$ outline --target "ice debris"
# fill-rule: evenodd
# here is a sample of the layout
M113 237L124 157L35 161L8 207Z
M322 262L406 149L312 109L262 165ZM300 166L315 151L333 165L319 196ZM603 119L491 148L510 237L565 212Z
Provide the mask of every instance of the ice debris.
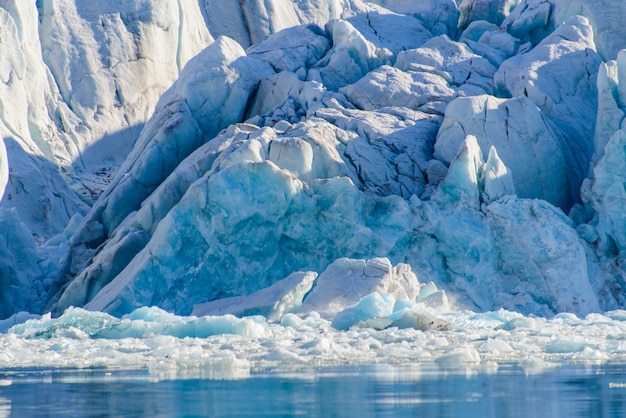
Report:
M377 258L368 260L350 259L343 258L334 262L318 277L312 290L303 303L300 312L305 313L313 311L317 312L324 318L331 319L340 311L360 301L368 295L373 293L390 295L395 299L403 299L414 300L419 295L420 289L419 281L409 266L405 264L393 266L387 258Z
M263 315L269 321L280 320L285 314L299 311L305 296L311 289L317 276L313 271L304 273L294 273L271 286L258 291L248 296L240 296L221 299L211 302L195 305L191 314L197 316L216 316L230 314L240 317L255 315Z
M517 364L529 370L572 364L599 364L624 361L625 355L622 341L615 337L626 333L625 311L613 311L581 317L569 314L556 316L551 319L524 316L518 313L503 310L481 313L458 311L440 314L440 319L450 325L448 329L422 331L411 327L394 326L376 330L374 325L381 319L367 320L368 326L355 326L346 331L334 330L328 321L313 313L302 317L287 313L279 323L271 323L258 316L239 318L229 315L218 317L179 317L155 308L144 307L122 318L117 318L101 313L72 308L59 318L21 316L10 319L15 324L5 333L0 334L0 368L16 370L38 368L72 369L105 368L120 370L147 369L156 376L165 371L172 375L230 378L247 377L251 369L270 368L298 369L309 366L317 367L356 364L407 364L434 365L446 370L465 372L486 366Z

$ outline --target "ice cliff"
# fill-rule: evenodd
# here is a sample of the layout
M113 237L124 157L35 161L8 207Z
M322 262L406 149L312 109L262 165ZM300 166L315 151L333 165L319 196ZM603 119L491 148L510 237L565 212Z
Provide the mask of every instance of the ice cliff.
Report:
M274 319L288 312L320 312L342 329L369 319L360 313L374 311L393 322L401 300L484 311L500 308L547 316L560 312L587 313L626 307L624 296L626 137L622 124L626 110L626 37L618 16L626 15L626 6L603 0L434 0L415 2L401 0L296 2L282 1L138 1L122 4L75 0L0 2L0 110L0 191L4 190L0 213L0 318L22 311L60 313L72 306L122 315L142 306L155 306L180 314L260 313Z

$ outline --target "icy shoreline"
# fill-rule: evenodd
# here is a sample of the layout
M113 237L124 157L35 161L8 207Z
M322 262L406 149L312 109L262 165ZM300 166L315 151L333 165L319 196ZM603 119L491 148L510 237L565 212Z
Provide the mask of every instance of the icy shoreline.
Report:
M55 320L50 318L32 319L14 326L0 336L0 369L26 369L39 368L64 369L108 368L126 370L141 368L155 371L190 372L212 370L234 376L246 376L252 369L280 367L285 369L313 366L386 364L433 364L443 369L467 369L497 371L499 365L515 364L530 371L570 364L626 363L626 311L615 311L578 318L571 314L560 314L551 319L524 316L520 314L502 310L487 313L457 312L439 315L452 325L450 331L426 331L392 328L382 330L354 327L346 331L338 331L314 312L303 318L288 313L280 322L269 323L261 316L238 318L229 315L218 317L183 317L169 314L157 308L142 308L122 319L74 308Z

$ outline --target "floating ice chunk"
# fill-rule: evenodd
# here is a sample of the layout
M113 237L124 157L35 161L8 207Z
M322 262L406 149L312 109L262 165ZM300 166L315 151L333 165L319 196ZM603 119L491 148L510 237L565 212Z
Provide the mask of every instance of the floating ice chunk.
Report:
M508 321L504 324L500 326L496 327L496 329L503 329L509 331L520 329L528 329L533 330L538 328L536 321L532 318L528 317L516 317Z
M101 312L91 312L78 308L71 308L67 310L58 318L52 318L48 315L37 319L31 319L12 327L8 333L34 338L52 339L57 338L84 339L105 339L146 338L156 335L180 338L204 338L215 335L230 334L252 337L266 336L268 332L264 318L260 317L237 318L231 315L198 318L192 317L179 317L155 307L143 307L120 319Z
M16 325L8 331L9 333L23 336L48 339L62 337L81 339L86 339L107 325L112 318L108 315L103 313L91 313L78 308L69 308L65 314L58 318L51 318L50 314L43 315L40 319L30 319L23 323Z
M510 353L514 351L510 344L498 338L489 338L487 341L479 345L477 349L479 352L495 354L499 354Z
M604 314L613 320L618 321L626 321L626 310L618 309L620 310L614 310L607 312Z
M192 325L195 325L195 334L189 335L198 338L205 338L209 336L223 334L231 334L249 337L266 337L269 333L262 317L258 318L253 317L239 318L230 315L198 318Z
M316 311L325 318L331 319L339 312L358 303L365 296L372 293L389 294L396 299L405 299L414 300L419 293L419 281L408 265L402 264L393 267L388 259L380 258L367 260L342 258L332 263L318 278L313 288L304 301L299 312L305 314L312 311ZM393 300L389 308L391 313L393 306Z
M416 301L426 306L427 307L439 312L447 312L450 308L448 298L444 290L437 290L423 297L421 291L419 296Z
M365 323L364 321L365 327L370 328L377 330L382 330L387 328L393 323L393 319L392 319L388 317L377 317L366 320Z
M600 364L604 363L610 359L610 355L602 350L592 348L592 347L587 346L581 351L575 353L572 357L572 362L583 362L587 364Z
M559 338L549 343L549 344L546 348L546 353L552 354L575 353L581 352L587 348L585 341L581 338L575 338L569 339Z
M33 320L40 319L41 315L33 314L23 311L21 311L7 318L0 321L0 334L4 334L11 328L19 324L21 324L29 320Z
M467 347L460 348L448 353L442 355L436 358L434 362L445 368L456 367L480 363L481 359L480 355L476 349L470 346L465 346Z
M195 305L192 314L196 316L232 314L240 317L252 315L263 315L270 321L281 319L284 314L297 311L301 305L303 298L310 290L317 276L313 271L305 273L295 273L267 288L263 289L248 296L243 296L221 299L211 302Z
M291 364L306 363L307 359L283 348L278 348L269 352L261 357L260 359L264 361L275 362L284 364L287 363Z
M394 297L388 294L373 293L364 297L355 305L347 308L337 313L332 320L331 326L336 329L341 330L346 330L360 322L364 322L373 318L386 316L392 313L395 301Z
M373 293L364 297L356 304L337 313L332 320L331 326L339 330L346 330L359 324L379 330L394 327L401 329L411 328L423 331L432 330L443 331L452 329L450 324L427 311L422 306L425 302L441 292L435 292L427 296L420 304L404 299L397 300L390 294Z
M434 330L435 331L447 331L451 330L451 324L427 312L421 311L414 309L409 309L404 312L399 319L397 319L390 324L389 327L396 327L400 329L405 329L409 328L424 331Z
M559 319L567 323L574 324L581 322L577 315L572 313L567 312L563 312L554 316L554 319ZM586 317L601 316L603 315L595 314L590 314Z

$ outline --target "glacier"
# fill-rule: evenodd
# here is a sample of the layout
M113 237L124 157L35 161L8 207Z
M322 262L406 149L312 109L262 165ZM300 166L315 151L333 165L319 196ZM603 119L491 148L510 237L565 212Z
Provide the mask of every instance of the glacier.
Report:
M227 361L248 367L249 353L237 336L265 342L276 336L286 344L263 351L254 361L305 362L323 352L334 358L349 358L364 344L388 354L365 356L363 362L393 361L392 342L410 335L418 341L397 358L422 361L478 364L504 349L505 357L522 363L528 350L547 363L554 357L585 361L621 358L623 347L576 337L577 328L590 335L598 322L620 330L626 306L624 256L626 245L626 131L626 35L619 19L626 7L606 0L393 0L257 1L134 1L123 4L81 0L0 2L0 98L0 342L7 350L0 365L40 366L18 353L20 344L41 351L33 341L53 340L67 365L79 365L62 341L83 341L106 366L132 337L142 345L175 347L169 338L223 338L234 344ZM128 364L151 365L140 349L131 348ZM571 327L559 341L541 339L559 327ZM312 337L300 348L295 332ZM512 343L519 337L537 340L530 345ZM450 333L468 330L459 340ZM315 332L332 336L314 339Z

